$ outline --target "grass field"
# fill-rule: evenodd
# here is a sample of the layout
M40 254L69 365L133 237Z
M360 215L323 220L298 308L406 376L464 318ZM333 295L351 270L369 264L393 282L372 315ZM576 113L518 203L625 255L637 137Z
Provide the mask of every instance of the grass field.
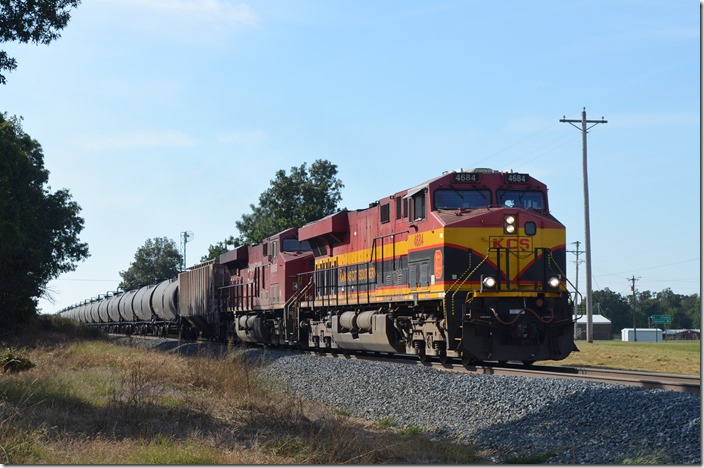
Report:
M670 341L655 343L638 342L606 341L595 340L591 343L584 341L577 341L578 352L574 352L565 360L556 362L547 360L543 363L562 365L646 371L674 374L701 375L701 342L697 340L679 341Z
M207 355L191 357L134 347L119 346L103 340L89 337L66 339L59 330L26 338L9 349L6 342L1 348L0 363L6 372L0 373L0 463L9 464L322 464L480 464L485 458L471 445L431 440L420 427L404 427L389 420L371 421L357 420L342 412L285 393L279 385L262 377L259 364L245 363L237 348L222 359Z
M421 427L404 427L384 418L378 421L359 421L340 411L287 394L274 383L261 377L258 366L244 363L235 350L223 359L209 356L187 357L158 351L114 345L68 323L58 321L1 346L0 361L11 362L19 371L0 373L0 463L13 464L403 464L484 464L490 454L481 454L472 446L430 439ZM626 343L615 341L578 342L580 350L558 364L700 375L700 342Z

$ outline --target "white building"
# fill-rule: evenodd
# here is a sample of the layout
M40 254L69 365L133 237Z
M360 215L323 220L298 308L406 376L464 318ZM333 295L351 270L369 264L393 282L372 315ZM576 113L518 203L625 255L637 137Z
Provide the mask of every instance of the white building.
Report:
M592 338L595 340L612 340L611 331L611 321L602 315L598 314L592 314ZM579 340L585 340L587 336L586 330L587 328L587 315L581 315L576 322L576 332L575 337Z
M634 328L625 328L621 330L621 340L631 342L635 341L640 342L661 342L665 340L665 335L662 329L656 328L655 329L649 328L635 328L636 333L634 338Z

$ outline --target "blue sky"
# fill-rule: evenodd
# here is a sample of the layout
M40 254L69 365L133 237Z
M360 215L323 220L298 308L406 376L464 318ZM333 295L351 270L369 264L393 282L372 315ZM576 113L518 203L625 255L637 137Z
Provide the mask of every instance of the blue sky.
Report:
M210 245L237 233L234 224L257 200L277 171L324 158L336 164L345 187L341 207L354 209L452 169L482 167L529 173L549 185L552 213L566 225L568 242L584 241L581 132L559 119L578 119L585 106L588 118L609 120L589 130L588 144L592 245L593 287L630 295L629 276L639 277L637 290L700 293L700 3L666 0L487 1L399 0L363 1L292 0L84 0L59 39L50 45L2 44L19 65L0 89L1 111L24 117L24 130L43 145L52 189L68 188L81 207L86 226L81 238L90 245L91 258L49 284L55 302L39 301L44 312L51 312L115 288L146 238L166 236L178 242L181 231L190 230L196 235L187 248L187 264L196 263ZM574 256L569 257L568 273L574 282ZM585 264L581 264L579 285L584 292Z

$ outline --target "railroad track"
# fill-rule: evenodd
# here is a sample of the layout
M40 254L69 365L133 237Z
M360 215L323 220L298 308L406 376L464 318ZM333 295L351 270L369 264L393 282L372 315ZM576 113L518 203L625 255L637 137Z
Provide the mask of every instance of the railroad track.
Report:
M350 359L391 362L399 364L425 366L448 372L494 375L519 376L537 378L563 378L607 383L700 394L701 376L674 374L666 374L637 371L581 367L532 365L487 363L465 366L458 360L451 361L445 364L436 361L420 362L416 356L406 355L390 355L378 353L354 353L307 351L293 351L330 358ZM202 346L207 344L224 347L224 344L202 341L184 343L197 343ZM140 336L135 335L134 338L149 339L156 339L156 337Z
M507 365L488 365L472 366L464 370L475 373L499 375L517 375L537 378L544 377L574 379L640 387L692 393L700 393L700 376L673 374L665 374L649 372L597 368L558 366L532 366L526 367Z
M465 366L461 364L459 360L444 364L434 361L422 363L414 356L386 356L363 354L333 354L329 356L349 359L376 360L429 367L449 372L496 375L519 376L537 378L556 378L573 379L664 390L700 394L701 376L674 374L665 374L649 372L596 368L561 366L552 366L532 365L487 363Z

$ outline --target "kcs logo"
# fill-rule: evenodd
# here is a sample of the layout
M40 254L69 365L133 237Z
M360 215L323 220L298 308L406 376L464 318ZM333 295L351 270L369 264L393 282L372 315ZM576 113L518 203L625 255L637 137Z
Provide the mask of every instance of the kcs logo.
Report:
M526 237L490 237L490 245L492 249L502 248L510 250L527 251L532 250L532 238Z

